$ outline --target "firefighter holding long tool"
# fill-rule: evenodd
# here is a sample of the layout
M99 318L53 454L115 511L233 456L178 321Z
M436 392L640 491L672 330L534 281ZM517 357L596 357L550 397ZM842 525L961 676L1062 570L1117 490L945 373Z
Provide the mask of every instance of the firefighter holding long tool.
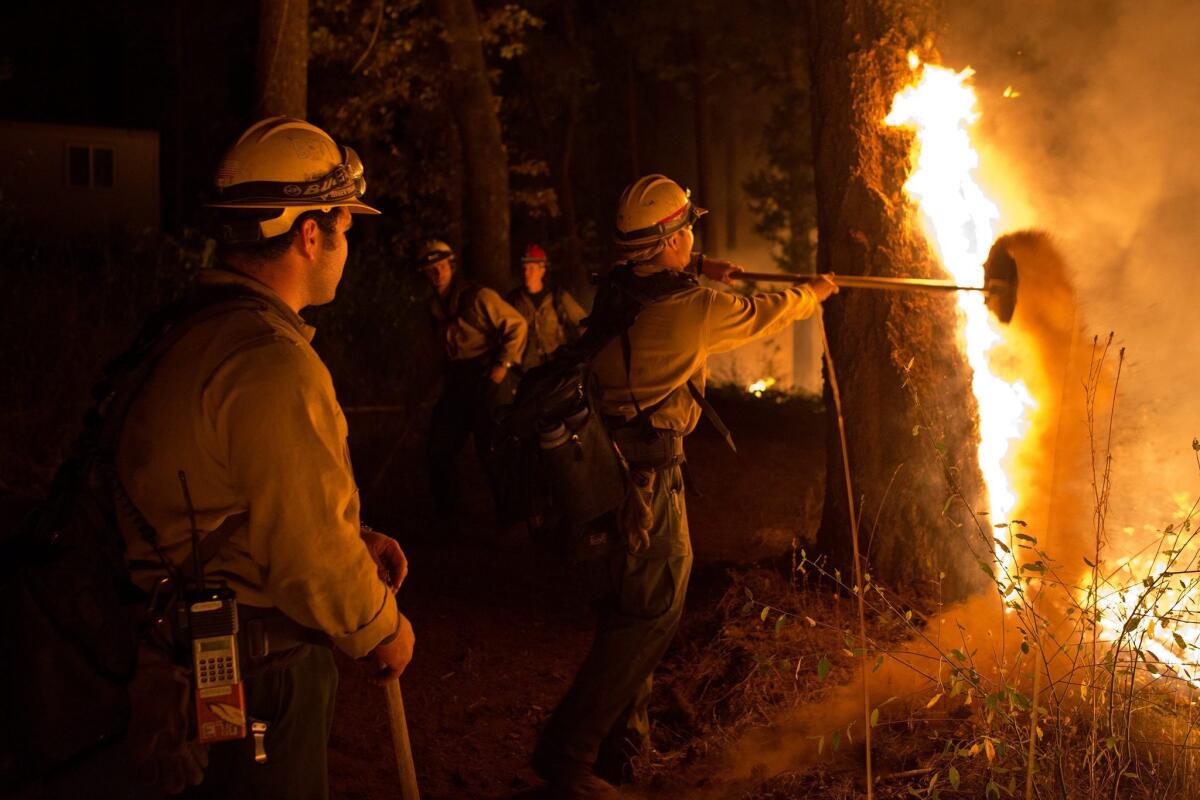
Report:
M212 745L197 796L229 798L327 798L326 750L338 678L330 645L355 658L371 657L380 680L396 679L412 657L414 633L392 597L407 572L407 562L395 540L360 525L358 494L348 456L346 424L328 370L310 344L314 331L299 315L302 309L332 302L344 269L353 215L379 213L363 202L363 166L353 150L338 145L325 132L301 120L275 116L250 127L228 151L218 171L215 210L218 267L201 272L192 296L222 297L178 324L187 327L158 360L128 410L117 447L115 484L129 562L137 583L149 591L163 575L200 573L237 594L236 658L197 659L200 686L241 678L245 708L212 704L224 721L245 723L256 735ZM199 764L174 765L176 784L200 779ZM201 636L193 612L217 607L192 603L192 637ZM134 696L136 727L147 700Z
M601 333L610 340L589 365L598 386L596 402L614 442L630 468L628 490L620 512L617 541L604 566L608 587L599 604L599 622L594 642L573 683L548 722L534 755L534 766L559 798L603 798L617 795L612 783L623 779L630 756L648 746L649 723L647 713L653 673L676 632L682 612L692 559L681 467L684 460L683 439L705 415L729 436L704 398L707 357L770 335L793 321L811 316L838 287L827 279L782 291L744 296L700 286L697 275L728 283L740 269L731 263L693 254L693 226L704 213L678 184L663 175L647 175L628 187L618 202L615 242L622 256L598 294L587 334L598 334L598 310L608 304L604 292L636 298L641 307L631 325Z

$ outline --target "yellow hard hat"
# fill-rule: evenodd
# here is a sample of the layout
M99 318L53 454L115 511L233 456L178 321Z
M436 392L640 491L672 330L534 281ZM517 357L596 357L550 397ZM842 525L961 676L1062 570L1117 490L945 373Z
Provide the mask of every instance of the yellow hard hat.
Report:
M639 179L625 189L618 203L615 240L619 246L629 248L646 246L667 237L699 219L707 210L694 205L690 199L690 190L684 189L674 181L661 174L650 174Z
M257 222L256 237L229 229L230 239L266 239L286 233L300 214L314 210L329 211L336 207L346 207L351 213L380 214L378 210L362 202L366 187L363 163L350 147L339 147L327 133L303 120L282 116L262 120L249 128L226 153L216 173L217 201L208 204L211 208L279 210L277 215L252 215Z
M454 255L453 251L449 245L440 240L434 239L430 239L423 244L419 252L416 262L416 264L419 269L447 258L453 259Z

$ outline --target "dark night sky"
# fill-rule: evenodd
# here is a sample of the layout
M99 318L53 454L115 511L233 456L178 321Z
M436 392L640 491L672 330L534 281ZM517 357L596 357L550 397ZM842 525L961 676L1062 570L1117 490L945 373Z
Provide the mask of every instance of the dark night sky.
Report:
M164 221L168 228L194 212L195 200L204 188L220 148L248 119L253 74L252 57L256 20L253 3L207 1L197 2L163 2L159 0L45 0L41 2L6 3L0 13L0 115L1 119L152 129L161 133Z

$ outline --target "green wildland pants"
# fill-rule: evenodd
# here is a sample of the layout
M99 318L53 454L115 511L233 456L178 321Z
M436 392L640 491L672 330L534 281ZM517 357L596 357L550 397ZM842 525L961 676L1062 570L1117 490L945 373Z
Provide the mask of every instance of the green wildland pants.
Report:
M269 722L264 744L268 759L264 764L255 763L253 738L215 744L210 751L210 762L202 784L185 792L182 797L188 800L327 800L329 796L327 769L327 745L332 723L338 676L332 652L328 647L302 645L294 656L288 656L281 666L269 666L244 682L248 717Z
M553 713L540 738L533 760L536 771L548 778L562 771L593 768L599 761L601 776L614 780L622 776L612 774L624 762L630 747L639 748L648 743L649 723L647 711L653 676L679 626L693 557L688 529L682 473L678 465L658 471L644 499L647 503L648 540L618 541L609 559L596 559L597 568L604 571L596 637L568 692Z

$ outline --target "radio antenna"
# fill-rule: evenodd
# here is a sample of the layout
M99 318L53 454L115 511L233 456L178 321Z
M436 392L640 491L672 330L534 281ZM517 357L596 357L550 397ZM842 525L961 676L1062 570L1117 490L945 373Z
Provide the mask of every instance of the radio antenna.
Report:
M198 589L204 589L205 583L204 566L200 551L199 531L197 524L195 510L184 470L179 470L178 475L190 522L193 566L194 574Z

